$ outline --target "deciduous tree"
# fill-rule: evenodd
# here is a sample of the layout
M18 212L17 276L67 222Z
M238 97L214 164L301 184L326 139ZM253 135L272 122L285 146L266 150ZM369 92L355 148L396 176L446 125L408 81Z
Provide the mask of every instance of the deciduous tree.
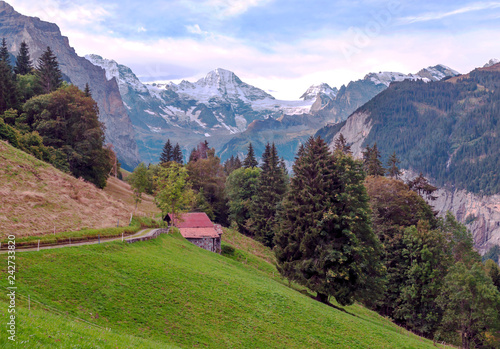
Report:
M176 214L184 212L189 209L192 204L195 195L188 180L188 174L186 168L176 163L172 163L171 165L166 167L160 166L158 170L158 174L154 177L156 190L155 193L155 202L158 208L162 211L163 215L170 214Z

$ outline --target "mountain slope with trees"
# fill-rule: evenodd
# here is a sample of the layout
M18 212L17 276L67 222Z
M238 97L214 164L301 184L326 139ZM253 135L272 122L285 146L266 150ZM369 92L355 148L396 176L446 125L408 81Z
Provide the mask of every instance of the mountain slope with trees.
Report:
M461 223L465 223L473 231L476 247L484 252L494 244L500 244L500 210L497 203L500 198L500 176L497 171L500 166L500 88L500 64L477 69L468 74L436 82L406 81L395 83L356 111L343 123L321 129L317 134L327 139L332 148L339 135L343 133L355 156L360 157L363 149L376 143L384 164L394 152L400 161L400 167L406 171L406 176L414 177L421 172L436 186L444 188L436 192L437 199L431 203L443 216L450 209Z

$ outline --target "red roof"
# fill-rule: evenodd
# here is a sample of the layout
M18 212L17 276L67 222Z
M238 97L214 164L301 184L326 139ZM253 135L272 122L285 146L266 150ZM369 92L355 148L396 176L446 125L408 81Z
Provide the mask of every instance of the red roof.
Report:
M185 238L216 238L220 237L221 234L217 232L215 228L212 226L213 227L193 228L179 228L181 235Z
M187 213L176 215L169 214L169 218L174 222L174 226L178 228L196 228L209 227L213 229L214 225L206 214L202 212L200 213Z

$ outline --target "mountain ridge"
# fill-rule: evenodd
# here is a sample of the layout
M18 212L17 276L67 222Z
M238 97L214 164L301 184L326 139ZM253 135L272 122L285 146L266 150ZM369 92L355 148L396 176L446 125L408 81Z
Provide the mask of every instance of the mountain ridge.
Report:
M61 34L59 27L53 23L43 21L38 18L25 16L15 11L14 7L0 0L0 37L5 37L10 54L17 55L21 42L25 41L29 46L31 58L35 62L49 45L58 59L59 66L65 79L83 90L88 83L99 108L99 118L106 126L105 134L107 142L112 143L122 165L129 170L139 163L139 156L134 138L134 132L120 95L116 81L106 79L104 70L93 65L85 59L77 55L75 51L69 44L69 39Z

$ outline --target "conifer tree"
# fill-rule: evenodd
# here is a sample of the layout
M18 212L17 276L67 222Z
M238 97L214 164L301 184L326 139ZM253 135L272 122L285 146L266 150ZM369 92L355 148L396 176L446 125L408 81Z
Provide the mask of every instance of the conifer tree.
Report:
M62 85L62 74L58 64L57 59L55 55L49 46L46 50L38 60L36 72L42 92L46 94L56 90Z
M16 75L25 75L31 73L33 69L33 64L30 57L29 50L28 46L25 41L23 41L20 46L19 52L16 59L16 65L14 69Z
M250 143L248 148L248 152L246 157L243 163L243 167L247 168L256 167L258 166L258 163L256 159L255 158L254 150L252 144L253 143Z
M183 156L182 152L178 143L177 142L173 150L172 162L173 161L174 161L182 165L183 163Z
M416 192L421 196L430 200L434 200L437 198L436 197L432 195L437 189L438 188L430 184L426 178L424 177L422 173L420 173L415 179L408 181L408 185L410 189Z
M350 145L347 145L347 141L345 138L342 133L340 133L338 138L335 140L335 144L334 149L340 151L345 154L352 154Z
M228 176L234 171L242 167L242 164L238 157L235 157L233 154L230 159L226 160L226 161L224 164L224 170L227 176Z
M4 38L1 45L0 52L0 114L7 110L11 108L16 108L17 104L17 88L15 82L13 73L10 65L9 52L8 52L5 38Z
M397 164L401 162L399 160L397 157L395 152L393 152L393 153L389 158L387 164L387 173L389 177L393 178L398 179L401 174L401 172L397 165Z
M170 139L168 139L164 146L162 153L160 156L160 163L163 164L173 161L173 149L171 144Z
M364 169L367 174L373 176L383 176L386 171L382 165L380 158L381 156L376 143L371 147L367 145L363 153Z
M253 200L251 208L250 219L248 222L248 228L253 234L257 240L270 247L274 245L273 239L277 225L277 213L282 200L287 189L287 183L285 173L280 165L281 162L274 143L271 145L268 143L262 156L262 171L257 183L256 194Z
M92 97L91 91L88 83L87 82L84 89L84 93L86 97Z
M372 285L379 285L379 279L383 269L379 261L381 250L380 243L371 230L367 195L363 185L364 176L361 163L341 153L334 158L329 152L326 143L319 138L310 138L298 157L293 168L295 176L291 180L290 189L283 204L283 210L280 228L275 237L275 250L279 270L282 275L317 292L317 300L328 303L328 297L333 296L342 305L352 304L354 300L367 296Z
M190 154L188 162L193 162L198 160L197 152L196 148L193 148Z
M0 62L5 62L10 68L10 57L7 46L6 39L4 38L3 37L2 42L0 48Z

